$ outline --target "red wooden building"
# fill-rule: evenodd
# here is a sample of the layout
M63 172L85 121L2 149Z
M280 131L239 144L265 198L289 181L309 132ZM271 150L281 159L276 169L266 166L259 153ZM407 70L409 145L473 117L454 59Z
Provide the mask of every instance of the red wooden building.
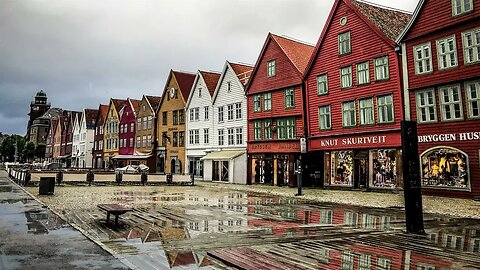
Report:
M123 108L120 113L119 136L119 155L113 158L116 159L120 168L126 165L138 165L139 163L138 159L135 154L135 147L136 125L136 115L139 110L141 101L128 98L126 104Z
M94 143L93 152L93 168L100 169L105 168L103 151L104 147L104 126L105 120L107 116L109 106L107 105L99 104L98 114L95 123Z
M400 59L397 53L395 39L401 32L412 16L405 12L354 0L336 0L330 13L325 26L316 46L305 75L309 150L307 167L312 175L321 180L325 187L392 189L403 187L402 177L400 122L405 118L402 109L402 98Z
M248 160L247 183L265 183L275 185L295 185L294 168L294 162L300 154L300 138L305 136L305 126L303 75L314 46L269 33L259 56L252 74L246 87L248 123L248 142L247 146Z
M417 122L423 192L429 194L471 198L480 196L480 16L480 2L472 0L421 0L414 13L413 18L397 41L402 43L405 94L408 98L405 105L406 118Z

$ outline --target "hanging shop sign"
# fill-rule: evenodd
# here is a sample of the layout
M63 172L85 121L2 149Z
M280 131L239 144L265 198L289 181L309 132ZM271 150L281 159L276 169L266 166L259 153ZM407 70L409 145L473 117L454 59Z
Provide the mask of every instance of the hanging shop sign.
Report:
M274 153L280 153L299 152L300 150L300 145L299 141L291 142L281 142L275 141L277 142L263 142L255 143L253 142L248 144L248 152L253 153L269 152Z
M469 141L480 140L480 132L467 132L463 133L454 133L434 134L418 136L418 141L419 143L440 142L461 141Z

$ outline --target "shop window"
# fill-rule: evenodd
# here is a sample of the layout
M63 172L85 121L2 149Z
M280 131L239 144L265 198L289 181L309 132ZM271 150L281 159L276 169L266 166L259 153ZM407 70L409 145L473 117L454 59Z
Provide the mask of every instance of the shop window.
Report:
M370 163L372 168L369 186L377 188L394 188L398 186L397 180L399 179L399 170L401 169L399 165L401 158L401 154L399 150L393 149L381 149L377 150L370 150Z
M469 183L468 158L467 154L457 149L450 147L445 146L441 147L435 147L428 150L421 154L420 158L422 163L421 167L422 171L422 186L427 187L447 188L458 189L469 189Z
M331 163L332 167L331 180L330 184L335 185L342 185L351 186L353 183L353 150L347 150L345 151L335 151L331 153Z

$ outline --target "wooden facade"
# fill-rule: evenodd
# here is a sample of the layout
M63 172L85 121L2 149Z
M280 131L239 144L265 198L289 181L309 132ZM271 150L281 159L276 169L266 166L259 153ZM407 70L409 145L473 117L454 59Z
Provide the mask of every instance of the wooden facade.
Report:
M191 90L195 78L195 74L176 71L171 70L168 77L162 96L162 99L157 112L157 138L158 146L156 150L157 167L156 171L160 173L164 173L183 174L185 163L185 140L186 136L185 131L185 105ZM174 123L174 113L176 113L178 118ZM177 140L177 145L173 143ZM176 139L174 136L178 136Z
M317 182L326 186L365 188L402 188L400 123L404 118L402 107L402 97L400 61L396 51L395 37L401 32L410 19L410 14L353 0L336 0L317 44L305 77L308 109L308 144L312 161L309 166Z
M411 22L398 39L402 43L405 95L407 99L405 106L408 118L417 122L421 168L422 187L425 194L471 198L480 196L480 70L480 3L476 1L460 1L466 5L456 6L457 1L445 0L433 1L421 0L416 9Z
M104 156L104 161L107 168L115 168L117 165L113 157L118 155L119 147L119 136L120 112L126 104L126 100L115 99L111 99L109 104L109 108L107 114L104 124L104 148L103 152Z
M104 125L108 112L109 106L101 104L99 106L98 113L95 120L95 131L94 136L93 155L92 159L93 164L93 168L100 169L106 168L105 167L103 150L104 148Z
M269 34L262 49L246 88L247 103L248 127L247 143L248 162L247 183L265 183L275 185L295 185L294 172L294 162L300 154L300 138L305 136L305 125L303 75L307 64L313 50L313 46L284 37Z

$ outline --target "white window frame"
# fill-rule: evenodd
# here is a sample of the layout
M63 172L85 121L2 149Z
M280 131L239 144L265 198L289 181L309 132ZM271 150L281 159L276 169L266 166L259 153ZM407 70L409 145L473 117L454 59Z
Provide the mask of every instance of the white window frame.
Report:
M374 106L374 102L373 97L369 97L369 98L358 99L359 113L360 121L360 125L372 125L375 123Z
M276 60L272 60L267 62L267 77L272 77L276 76Z
M199 129L195 129L194 131L193 129L194 140L194 144L198 144L200 143L199 136Z
M253 122L254 130L254 140L262 140L262 122L261 120L257 120Z
M317 75L317 94L319 95L323 95L328 94L328 76L326 72L325 74Z
M451 85L439 87L438 91L439 93L440 106L441 116L442 122L457 121L463 120L462 92L459 84L454 84L456 85ZM459 112L459 117L455 116L455 106L458 106ZM448 95L449 101L447 102L444 95L445 91L448 91ZM458 100L452 100L455 96L455 90L457 91L456 95L458 98ZM447 119L447 112L450 112L451 117Z
M259 94L257 94L253 96L253 111L256 112L260 112L261 110L261 96L263 95Z
M473 11L473 0L452 0L452 16L457 16ZM468 8L466 4L468 3L469 7L469 9L466 8ZM460 6L457 5L460 4Z
M416 104L417 112L417 122L420 123L430 123L437 122L436 96L433 88L429 88L429 89L420 90L415 93ZM428 95L430 92L432 99L433 103L429 103ZM433 113L433 119L431 118L430 109L432 109L433 108L434 115ZM422 119L422 116L424 112L425 114L425 120ZM421 105L421 101L423 101L425 105ZM423 93L423 98L422 96Z
M209 120L209 106L204 106L204 120Z
M220 123L224 122L224 108L225 107L221 106L219 107L218 108L218 122Z
M339 55L343 55L351 53L351 36L350 31L345 31L347 32L340 33L338 36L338 53Z
M265 140L269 140L273 139L273 132L271 128L272 122L273 121L269 119L265 119L263 122L263 126L264 138ZM260 125L261 127L261 124Z
M284 93L285 103L285 108L294 108L295 106L295 93L294 88L289 88L285 89L285 95Z
M228 128L227 131L227 141L228 145L235 145L235 135L234 137L235 132L235 128Z
M235 117L238 121L238 119L242 119L243 116L242 111L242 103L240 102L235 104Z
M388 55L385 56L381 57L379 57L374 59L374 67L375 81L388 80L389 78L389 66Z
M227 107L227 120L230 121L234 120L234 104L228 104Z
M209 130L208 128L204 128L204 144L209 144Z
M242 145L243 143L243 129L242 127L238 127L234 130L236 131L236 136L235 134L236 140L236 144L238 145Z
M342 102L342 126L345 127L354 127L357 125L356 122L356 104L355 100L351 100L351 101ZM353 110L353 120L351 114ZM351 106L353 103L353 109Z
M455 35L436 40L437 53L438 69L441 70L447 69L454 68L458 66L457 52ZM450 45L453 45L453 48L450 48Z
M199 109L201 108L197 107L195 108L194 109L194 119L195 121L199 121L199 114L200 116Z
M477 81L473 81L465 82L464 88L466 93L467 104L468 118L471 119L479 119L480 117L480 80L475 80ZM479 114L475 115L473 113L474 108L473 104L476 104L476 109L478 113ZM475 96L472 95L472 90L475 92ZM471 88L474 86L474 89Z
M415 74L418 75L427 74L433 72L432 56L431 49L431 44L432 43L428 42L427 43L423 43L413 47ZM422 53L419 57L418 52ZM425 53L429 53L427 57ZM428 69L425 67L429 67ZM419 69L422 68L422 70Z
M394 108L393 94L387 94L389 95L385 95L377 96L377 113L378 123L383 124L389 123L393 123L395 121ZM388 113L390 110L392 119L387 119ZM390 102L388 102L387 98L390 97Z
M476 29L472 29L462 32L462 41L464 60L464 64L466 65L480 63L480 28L474 28ZM468 36L472 37L471 38L471 42L469 45L469 41ZM478 35L478 39L476 39L477 34Z
M349 88L353 86L352 70L352 66L348 66L346 67L342 67L340 70L340 80L341 88Z
M361 85L368 84L370 83L369 66L369 61L367 61L360 63L356 64L357 78L357 85Z
M331 105L322 105L324 106L319 106L319 110L318 108L319 114L319 129L322 130L330 130L331 128Z
M263 94L263 110L266 111L270 111L272 108L272 93L270 92Z
M224 145L224 129L218 129L218 144L220 145Z

